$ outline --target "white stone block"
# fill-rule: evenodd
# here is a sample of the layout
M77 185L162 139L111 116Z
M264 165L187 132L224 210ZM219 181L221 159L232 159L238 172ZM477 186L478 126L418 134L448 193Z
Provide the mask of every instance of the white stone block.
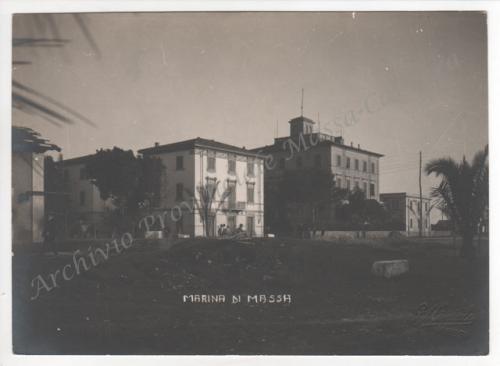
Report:
M373 263L372 268L372 274L379 276L382 276L386 278L390 278L399 276L409 271L409 264L408 260L400 259L396 260L377 261Z
M161 231L146 231L144 235L145 239L162 239L163 237L163 232Z

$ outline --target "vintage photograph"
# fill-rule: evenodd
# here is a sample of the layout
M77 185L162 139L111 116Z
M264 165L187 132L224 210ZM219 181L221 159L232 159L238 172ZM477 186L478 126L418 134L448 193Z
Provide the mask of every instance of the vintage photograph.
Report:
M17 355L489 355L489 204L487 11L410 11L196 12L18 13L12 18L12 348Z

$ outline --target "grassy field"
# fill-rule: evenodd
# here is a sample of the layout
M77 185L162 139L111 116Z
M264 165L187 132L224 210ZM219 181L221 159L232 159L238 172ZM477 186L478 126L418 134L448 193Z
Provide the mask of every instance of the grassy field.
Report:
M58 281L59 286L31 301L35 293L31 280L41 273L46 279L50 273L73 262L71 254L55 256L22 254L13 256L13 331L15 352L25 354L354 354L488 354L488 259L484 249L481 257L471 264L456 256L456 247L444 239L347 242L321 242L293 239L256 239L249 241L193 239L179 242L173 246L139 243L68 281ZM182 303L183 294L291 294L292 304L229 304ZM391 280L375 277L369 271L374 260L407 258L410 263L410 274Z

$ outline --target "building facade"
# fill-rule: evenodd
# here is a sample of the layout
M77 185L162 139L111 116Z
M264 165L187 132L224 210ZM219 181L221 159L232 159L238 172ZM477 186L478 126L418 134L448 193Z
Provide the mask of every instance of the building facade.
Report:
M421 206L419 194L409 194L404 192L402 193L386 193L380 194L380 199L392 217L393 221L400 223L398 229L410 236L419 235L420 208ZM431 234L430 212L432 208L430 198L424 196L422 199L422 234L426 236Z
M59 147L42 139L38 133L28 128L14 126L12 130L12 223L13 246L16 250L25 245L35 243L39 243L43 241L43 234L46 217L45 212L45 198L47 194L45 190L45 153L51 150L60 151Z
M63 189L66 194L64 212L65 217L63 221L65 234L70 237L90 237L109 236L109 233L103 233L102 222L106 211L114 207L110 200L102 200L99 189L91 182L86 173L85 167L88 161L94 154L58 161L57 165L61 177L63 181Z
M44 207L44 155L30 152L14 152L12 156L12 203L13 225L13 242L15 246L19 245L35 243L43 241L43 232L45 216Z
M170 232L192 236L213 236L217 234L217 228L224 223L232 233L240 226L249 236L262 236L264 231L264 159L246 149L202 138L195 139L164 145L155 144L155 146L137 151L141 154L161 159L163 167L160 197L158 201L152 203L154 211L164 216L164 223ZM207 199L206 192L210 192L215 188L215 196Z
M251 150L267 159L265 178L266 192L270 195L274 196L279 188L279 182L288 171L321 171L330 175L333 183L336 187L352 190L357 188L364 192L366 198L379 200L379 160L383 155L356 147L351 144L346 146L342 137L318 132L314 132L315 128L315 122L307 117L302 116L289 120L290 128L290 135L286 137L275 138L274 144ZM292 226L303 225L319 228L328 228L335 219L334 208L328 197L324 197L324 202L318 205L312 202L290 203L290 208L286 213L288 220ZM268 220L270 231L279 231L275 224L283 220L284 213L276 209L276 203L271 199L267 199L265 213Z

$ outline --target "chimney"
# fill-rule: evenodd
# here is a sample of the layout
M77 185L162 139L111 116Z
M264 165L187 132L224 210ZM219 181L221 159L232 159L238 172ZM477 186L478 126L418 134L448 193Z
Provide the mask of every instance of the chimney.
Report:
M360 144L358 144L358 149L360 149Z
M350 146L353 147L353 142L351 140Z
M154 145L156 147L160 146L159 145L159 142L155 142Z

